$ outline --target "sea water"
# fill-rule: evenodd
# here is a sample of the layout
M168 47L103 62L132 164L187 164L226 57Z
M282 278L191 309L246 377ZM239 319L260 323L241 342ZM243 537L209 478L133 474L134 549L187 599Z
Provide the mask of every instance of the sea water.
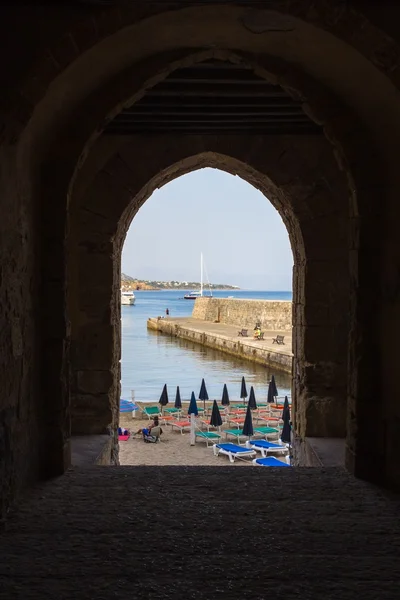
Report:
M135 306L121 306L122 326L122 366L121 397L128 399L132 397L138 402L158 402L164 384L167 384L170 400L174 400L177 385L179 385L182 399L188 399L194 390L197 399L203 377L205 380L209 397L219 399L222 395L223 384L227 384L230 399L239 399L241 380L245 376L248 394L253 385L258 402L265 401L270 378L274 373L280 395L290 394L290 375L249 361L237 359L218 351L206 348L188 341L170 337L151 330L147 330L147 321L149 317L165 316L165 310L169 309L170 317L186 317L191 316L195 301L183 300L183 290L162 290L158 291L135 291L136 299ZM292 301L292 292L228 291L212 292L215 297L231 297L247 299L278 300Z

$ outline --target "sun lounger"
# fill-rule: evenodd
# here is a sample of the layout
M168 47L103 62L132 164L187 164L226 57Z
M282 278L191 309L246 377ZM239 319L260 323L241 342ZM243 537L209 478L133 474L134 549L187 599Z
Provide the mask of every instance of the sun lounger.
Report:
M270 405L271 409L278 410L282 410L284 406L284 400L282 399L283 400L277 403L271 404ZM289 402L289 406L293 405L292 404L291 399Z
M160 439L159 437L154 436L150 434L145 434L147 435L143 435L143 441L147 443L156 443L161 440Z
M208 430L209 432L210 428L215 428L215 426L210 423L210 419L199 419L201 427L203 427Z
M163 415L160 419L161 423L166 425L171 424L171 422L177 421L176 420L177 416Z
M215 443L217 440L221 438L221 435L213 432L209 432L197 431L196 432L195 436L206 440L206 444L208 448L209 446L209 442Z
M181 409L176 408L172 407L174 408L170 408L164 409L164 414L168 415L172 415L176 417L177 417L180 412L181 412Z
M270 453L287 454L288 452L288 448L286 444L282 444L269 442L265 440L250 440L246 441L246 447L262 452L261 453L262 457L266 458Z
M226 421L229 423L231 423L235 425L239 428L240 426L244 424L245 419L243 418L231 418Z
M175 427L183 434L185 428L190 428L190 421L186 420L184 421L171 421L170 423L171 427Z
M142 411L143 415L147 416L149 420L153 419L156 415L157 416L161 417L162 415L158 407L157 406L153 406L147 407L146 406L142 408Z
M252 461L254 465L258 466L271 467L290 467L291 465L287 462L284 462L274 457L269 457L265 458L261 458L255 459ZM285 458L288 461L289 457Z
M222 430L222 433L224 433L226 437L226 439L228 439L228 435L229 436L235 437L238 441L241 437L249 437L247 436L243 436L242 429L238 428L239 429L230 429Z
M231 463L234 463L235 459L245 459L245 457L251 457L255 455L255 451L235 444L229 443L222 444L213 444L213 451L215 456L218 456L219 454L223 454L228 456Z
M282 420L281 418L268 415L259 414L257 417L257 420L269 423L271 423L275 426L278 426L281 422L282 424Z
M274 427L262 426L258 427L254 427L254 434L258 434L267 437L275 438L279 436L279 429Z

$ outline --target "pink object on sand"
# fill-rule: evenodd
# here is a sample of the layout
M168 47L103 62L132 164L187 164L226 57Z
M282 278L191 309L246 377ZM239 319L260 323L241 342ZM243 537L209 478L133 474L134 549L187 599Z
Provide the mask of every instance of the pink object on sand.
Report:
M119 435L118 437L119 441L126 441L130 438L130 434L126 435Z

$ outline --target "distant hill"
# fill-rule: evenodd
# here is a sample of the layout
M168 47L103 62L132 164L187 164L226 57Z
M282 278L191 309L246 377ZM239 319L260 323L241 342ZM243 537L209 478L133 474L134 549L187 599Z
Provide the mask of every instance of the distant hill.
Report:
M199 288L200 282L162 281L140 280L123 273L121 275L121 285L124 289L143 290L174 289L178 290L180 289L188 291ZM211 289L236 290L241 289L237 286L222 284L207 284L207 289Z

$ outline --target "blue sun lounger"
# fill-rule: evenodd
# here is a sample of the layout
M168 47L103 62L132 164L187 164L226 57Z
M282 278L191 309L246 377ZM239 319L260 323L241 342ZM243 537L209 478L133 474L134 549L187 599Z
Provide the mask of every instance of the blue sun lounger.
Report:
M256 450L260 451L263 458L267 457L269 453L273 453L288 454L288 446L285 444L280 444L269 442L265 440L247 440L246 443L246 447Z
M291 467L291 465L286 462L281 461L274 457L269 457L265 458L261 458L255 459L252 461L254 465L258 466L271 467ZM286 460L289 460L289 457L287 457Z
M217 456L220 454L224 454L228 456L231 463L233 463L237 457L239 459L243 459L246 457L251 457L256 455L256 451L235 444L229 443L223 443L221 444L214 444L213 449L214 455Z

